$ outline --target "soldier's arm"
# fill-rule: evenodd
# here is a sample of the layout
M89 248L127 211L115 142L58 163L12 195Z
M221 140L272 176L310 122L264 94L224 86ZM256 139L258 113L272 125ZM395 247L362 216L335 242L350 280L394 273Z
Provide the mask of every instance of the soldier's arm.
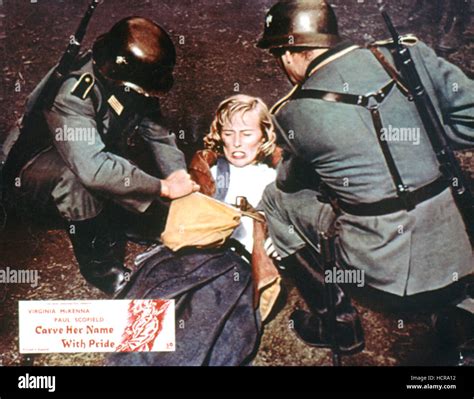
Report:
M155 115L150 115L141 121L138 132L142 138L152 151L155 164L161 175L166 178L174 172L181 170L186 170L186 164L184 155L177 146L175 134L170 132L164 125L161 117L158 113Z
M282 158L280 162L277 166L277 171L276 184L279 189L285 192L292 192L294 183L293 170L293 164L292 160L295 155L293 154L291 149L286 142L286 137L285 132L279 122L278 118L275 114L272 118L274 123L277 140L277 144L281 147L282 151Z
M91 98L82 99L70 93L76 82L74 78L66 81L60 91L51 110L45 112L45 116L48 123L54 144L63 159L73 172L88 189L99 193L137 211L143 212L161 193L161 181L137 168L126 159L106 151L105 146L97 130L96 112ZM80 134L84 136L81 140Z
M297 149L291 144L290 140L282 126L279 122L277 117L273 116L273 121L276 129L277 137L277 142L282 150L282 155L281 160L277 167L277 173L276 184L279 189L285 192L290 193L296 192L307 188L314 190L319 186L320 180L318 176L311 165L300 157L298 155Z
M460 147L472 147L474 144L474 82L466 76L460 68L437 56L435 52L421 41L414 48L414 55L418 56L416 62L423 66L425 74L429 77L433 87L441 109L444 123L450 127L447 132L451 140Z

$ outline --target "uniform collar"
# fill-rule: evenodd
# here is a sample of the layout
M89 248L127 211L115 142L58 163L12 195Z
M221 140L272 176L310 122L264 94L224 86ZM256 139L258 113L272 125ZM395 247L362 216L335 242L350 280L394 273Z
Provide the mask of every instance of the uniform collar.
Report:
M303 82L294 86L290 92L284 97L277 102L271 109L271 113L274 115L278 113L288 102L296 91L300 90L304 84L314 73L330 63L356 49L360 46L355 45L350 41L344 41L339 44L333 47L324 53L313 60L308 66L305 78Z
M305 81L311 77L314 73L328 64L350 52L360 47L348 40L346 40L333 47L324 53L313 60L309 65L305 77Z

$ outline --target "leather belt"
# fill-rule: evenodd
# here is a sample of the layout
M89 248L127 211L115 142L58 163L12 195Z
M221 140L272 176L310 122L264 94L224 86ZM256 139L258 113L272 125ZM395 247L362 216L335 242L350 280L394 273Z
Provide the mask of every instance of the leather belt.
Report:
M397 212L403 210L411 210L421 203L430 199L438 195L450 186L449 185L444 178L439 178L431 183L420 188L414 191L407 191L403 201L400 197L386 199L373 203L368 203L350 204L340 200L338 200L339 207L346 213L357 216L380 216Z

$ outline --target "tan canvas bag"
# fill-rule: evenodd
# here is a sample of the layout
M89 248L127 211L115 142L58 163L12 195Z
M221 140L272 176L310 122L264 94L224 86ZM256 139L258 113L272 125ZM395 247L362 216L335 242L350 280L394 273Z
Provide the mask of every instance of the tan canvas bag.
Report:
M222 246L235 229L240 223L242 212L238 209L200 193L194 193L185 197L172 201L165 229L161 237L163 244L175 252L186 247L204 248L217 247Z

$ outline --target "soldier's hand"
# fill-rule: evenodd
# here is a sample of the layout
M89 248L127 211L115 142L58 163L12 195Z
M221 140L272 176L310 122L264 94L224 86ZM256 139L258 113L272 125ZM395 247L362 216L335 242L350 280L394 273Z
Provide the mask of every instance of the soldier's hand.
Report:
M161 193L162 197L171 199L175 199L180 198L195 192L199 191L200 186L191 180L191 176L184 170L179 170L174 172L165 179L161 181L162 183Z

